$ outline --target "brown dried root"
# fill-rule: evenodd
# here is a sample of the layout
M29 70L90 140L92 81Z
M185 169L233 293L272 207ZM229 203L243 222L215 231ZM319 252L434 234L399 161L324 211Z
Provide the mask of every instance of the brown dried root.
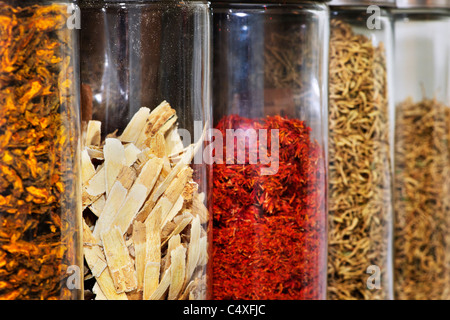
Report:
M390 245L392 240L392 220L390 136L385 50L382 43L374 47L371 39L354 33L351 26L335 18L331 22L330 55L329 155L329 241L328 264L328 299L392 299L392 278ZM369 289L366 282L370 276L367 272L367 268L372 265L379 266L381 273L381 289Z
M109 134L104 141L99 141L101 124L97 122L90 122L85 126L89 132L83 136L93 145L85 145L82 156L83 196L84 217L92 213L98 218L89 225L84 221L85 246L84 251L89 270L97 281L92 289L97 299L165 299L206 298L205 293L200 294L206 283L207 243L206 229L209 218L203 195L198 193L198 186L193 180L193 171L189 165L195 151L194 145L184 149L176 129L176 113L166 101L151 112L148 108L140 108L119 138Z
M449 230L450 224L450 108L435 100L425 99L415 104L410 98L396 106L395 184L395 211L396 215L395 224L395 294L397 299L427 300L434 299L450 299L450 255L448 251L450 244Z

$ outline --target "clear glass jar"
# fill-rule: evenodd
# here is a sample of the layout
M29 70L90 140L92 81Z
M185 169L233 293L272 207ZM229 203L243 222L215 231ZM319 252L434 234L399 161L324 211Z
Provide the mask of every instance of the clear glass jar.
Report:
M0 1L0 170L0 300L83 299L81 229L80 157L78 58L78 42L75 34L78 7L70 1Z
M396 73L395 90L396 117L395 144L395 290L395 299L410 299L414 300L429 299L450 299L450 242L449 231L450 201L449 197L450 183L450 59L450 2L432 1L423 2L415 1L398 1L394 11L395 25L395 69Z
M214 51L213 82L214 139L213 211L214 223L213 234L213 299L326 299L327 144L327 80L329 21L328 8L323 2L303 1L282 3L260 2L241 3L214 1L212 5L213 13L213 47Z
M383 2L340 0L330 2L329 127L329 204L328 299L393 299L392 233L393 223L392 169L393 131L393 36L392 17L384 6L390 4Z
M211 121L210 70L210 23L211 15L209 3L202 1L84 1L80 3L82 14L81 47L82 123L85 136L83 153L88 173L83 181L85 196L83 203L84 230L87 241L84 251L89 272L84 285L95 294L95 299L209 299L210 201L211 167L201 157ZM91 243L100 243L103 250L99 252L92 248ZM96 263L98 254L106 262L100 266ZM107 181L99 187L97 183L105 176ZM125 258L121 262L114 259L120 254Z

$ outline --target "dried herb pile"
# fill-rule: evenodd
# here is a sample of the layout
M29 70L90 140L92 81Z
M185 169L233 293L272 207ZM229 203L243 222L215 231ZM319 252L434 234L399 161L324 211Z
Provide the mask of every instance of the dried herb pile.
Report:
M385 49L382 43L375 47L370 38L354 33L351 26L338 19L331 19L329 86L329 239L328 264L328 299L389 299L391 293L390 246L392 235L392 216L390 136ZM365 272L370 265L377 265L381 271L381 289L368 290L366 281L371 276Z
M208 298L206 268L208 261L208 237L207 233L209 217L208 210L204 204L204 194L198 192L198 185L193 179L194 170L189 166L198 144L184 148L177 130L177 115L166 101L154 109L141 108L133 117L120 136L112 132L101 142L101 122L89 121L84 134L85 145L82 156L84 253L89 272L84 279L95 279L92 291L98 300L118 300L201 299Z
M78 130L78 115L74 87L71 34L66 26L68 6L55 4L47 6L12 7L0 1L0 299L62 299L74 297L80 292L68 290L64 280L68 266L82 263L77 241L80 235L76 233L81 215L78 203L76 165Z
M396 299L450 299L450 259L448 249L450 245L449 231L450 223L450 144L450 107L443 104L434 99L426 99L414 103L412 99L408 99L398 105L396 109L395 183L395 288Z
M278 24L269 24L266 28L264 51L264 85L265 113L271 115L277 114L307 120L309 125L315 128L321 125L323 121L318 117L311 114L312 111L308 106L315 104L317 100L316 94L312 92L311 76L316 74L320 63L319 61L322 49L313 35L318 32L316 24L311 24L307 29L296 23L284 21Z
M259 164L214 164L214 181L213 274L213 298L218 299L321 299L325 291L326 271L324 267L326 252L326 167L323 150L318 143L310 139L310 129L301 120L284 118L277 116L260 119L250 119L234 115L223 118L217 125L225 140L223 154L236 160L236 149L227 154L225 134L227 129L279 129L279 171L272 175L260 175L260 169L265 165ZM257 152L260 142L255 145L246 145L246 154Z
M264 61L265 63L265 73L264 82L265 88L286 88L293 91L294 97L299 97L303 91L311 87L309 83L305 83L306 78L304 75L309 74L310 69L314 65L314 61L311 61L314 52L311 46L310 34L309 30L302 29L298 26L291 26L286 29L279 30L275 29L268 33L266 37ZM295 102L297 104L301 101L297 99Z

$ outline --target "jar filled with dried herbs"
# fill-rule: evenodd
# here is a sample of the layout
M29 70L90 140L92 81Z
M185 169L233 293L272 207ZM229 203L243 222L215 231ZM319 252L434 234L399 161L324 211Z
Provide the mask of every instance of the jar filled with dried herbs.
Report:
M275 3L252 1L246 4L230 1L214 1L212 5L213 13L213 47L214 51L213 82L214 137L213 172L213 299L324 299L326 295L327 145L327 80L329 21L328 8L324 3L309 1Z
M392 245L393 211L392 179L393 121L392 77L393 41L391 14L382 6L390 3L347 0L332 0L330 6L329 119L329 203L328 298L336 300L349 299L393 299Z
M423 300L421 299L445 300L450 299L450 106L450 1L430 1L424 2L403 0L397 2L397 7L394 11L396 56L395 57L395 101L396 105L394 193L395 197L395 299Z
M79 175L79 143L80 139L79 126L78 45L75 34L77 7L69 1L0 1L0 300L18 300L83 299L82 273L83 267L81 228L81 183Z
M82 130L83 138L82 163L82 190L84 253L88 271L85 276L86 299L130 300L187 299L206 299L210 297L210 202L211 166L201 159L210 123L210 9L207 1L92 1L80 2L82 20L81 39Z

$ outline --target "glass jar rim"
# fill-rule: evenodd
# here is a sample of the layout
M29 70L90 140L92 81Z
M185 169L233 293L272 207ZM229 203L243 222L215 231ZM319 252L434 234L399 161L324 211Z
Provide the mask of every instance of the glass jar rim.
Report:
M277 0L279 1L273 0L244 0L246 1L238 0L209 0L209 2L214 3L229 3L250 4L277 4L281 5L286 4L293 4L312 3L323 3L331 1L329 0Z
M95 4L102 3L100 4L107 3L126 3L130 2L139 3L163 2L210 2L207 0L79 0L76 2L80 3Z
M402 8L445 8L450 9L450 0L396 0L396 7L401 9Z
M385 7L395 7L395 0L331 0L328 4L331 6L364 6L375 5Z

